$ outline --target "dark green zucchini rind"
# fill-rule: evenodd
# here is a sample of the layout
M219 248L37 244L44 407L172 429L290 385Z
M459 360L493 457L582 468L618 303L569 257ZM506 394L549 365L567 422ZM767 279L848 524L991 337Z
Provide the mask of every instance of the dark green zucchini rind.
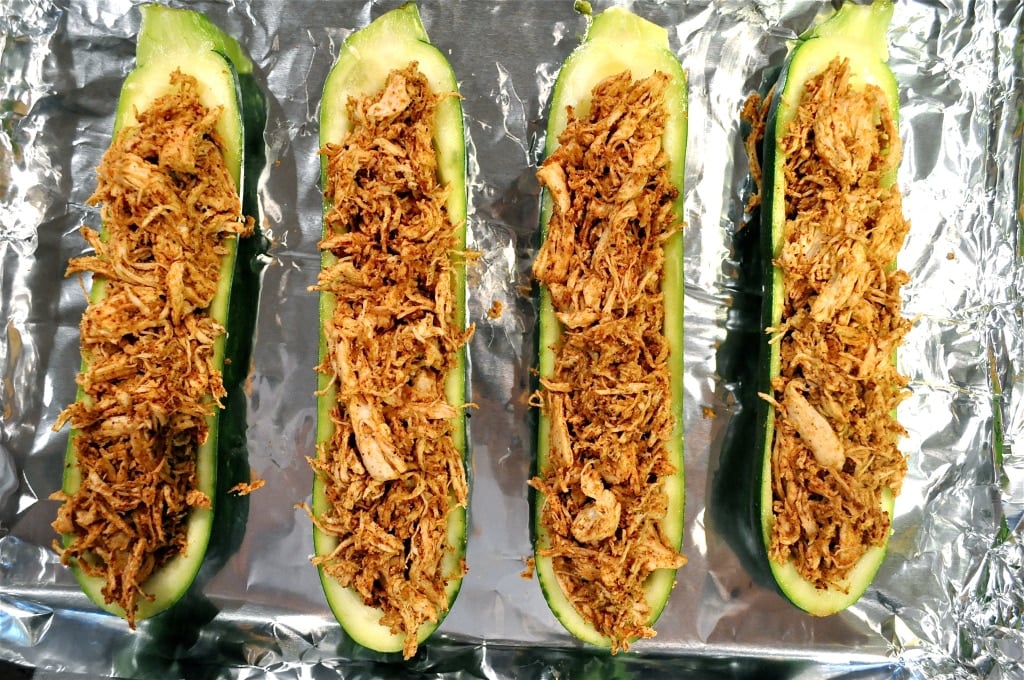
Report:
M349 98L372 95L384 88L388 74L415 61L435 93L458 92L458 83L444 54L431 45L415 4L410 3L386 13L347 38L324 86L321 108L320 144L340 143L351 129L346 108ZM455 250L465 250L467 205L466 182L466 154L461 103L457 97L448 97L438 104L435 116L434 141L440 183L452 187L447 202L448 215L455 230ZM381 611L365 605L356 591L342 586L320 568L320 578L329 605L347 635L362 646L382 653L402 652L405 634L394 634L379 622ZM449 579L446 592L449 610L461 586L461 565L466 549L467 515L464 507L454 507L449 514L447 529L447 548L441 569ZM460 414L454 419L452 430L455 448L466 457L467 427L463 406L466 402L466 349L460 348L455 367L446 380L446 399ZM334 431L329 412L337 402L336 390L326 375L318 374L317 445L330 440ZM465 267L453 262L452 286L455 296L455 322L458 327L466 327L466 286ZM325 486L318 474L313 480L312 513L320 517L327 509ZM337 539L314 528L314 546L316 555L330 554L337 545ZM320 293L320 321L332 319L335 302L332 294ZM438 623L422 623L417 634L418 644L429 638L448 612L440 611ZM322 255L322 267L330 267L336 260L328 251ZM320 333L319 357L323 360L327 343ZM322 179L326 187L326 164L322 164Z
M571 105L578 111L586 109L593 89L600 81L629 69L634 79L643 78L658 70L672 79L666 92L668 115L662 144L671 159L670 173L672 183L680 190L675 212L681 217L687 134L687 95L685 74L679 61L670 49L666 30L621 8L611 8L593 18L583 42L566 60L555 83L549 110L545 155L550 155L558 148L558 137L567 124L566 106ZM663 531L677 551L681 547L684 521L683 414L683 237L678 231L664 245L665 267L662 285L665 307L665 334L670 348L671 408L675 425L671 441L667 443L668 456L678 473L665 479L665 491L669 500ZM581 617L563 592L554 573L552 560L535 553L550 546L550 540L541 523L543 493L533 492L535 496L533 525L536 573L549 608L568 631L583 642L609 648L613 642ZM539 296L538 336L539 370L541 377L552 376L554 361L553 346L558 343L562 330L553 310L549 292L541 285ZM650 626L660 616L675 582L675 570L664 569L653 572L645 585L646 596L651 609ZM536 470L542 471L548 463L550 419L541 411L538 417ZM545 190L541 210L541 239L546 238L552 207L551 194Z
M887 31L893 11L891 0L880 0L871 5L845 4L825 21L804 33L790 52L775 90L768 117L764 146L764 168L761 235L763 252L772 254L764 258L766 285L761 328L778 327L782 313L782 271L772 264L781 247L785 216L785 157L780 151L780 144L799 104L806 83L824 70L835 57L849 59L852 84L874 84L884 91L895 120L898 113L898 85L888 65ZM885 555L885 547L877 546L868 550L846 580L844 589L819 589L799 575L792 563L781 564L768 560L778 588L793 604L814 615L823 616L841 611L859 599L873 579ZM758 415L761 464L757 504L764 547L769 544L773 526L771 481L771 455L774 439L775 408L765 400L759 400ZM769 344L765 335L762 346L761 366L763 372L758 382L759 393L771 393L771 379L780 373L779 344ZM883 493L882 508L892 517L894 505L894 494ZM888 179L890 184L896 180L895 169Z
M208 107L220 106L224 109L216 128L222 140L225 161L236 188L241 194L243 183L244 130L237 72L231 57L244 57L235 41L224 34L203 16L193 12L148 5L142 7L142 25L139 36L136 68L129 74L123 85L115 114L114 137L122 127L137 124L135 113L146 109L158 98L171 91L170 76L177 69L196 78L201 102ZM193 507L187 521L185 549L152 575L142 586L152 599L140 598L135 618L140 621L158 614L175 604L189 588L202 565L210 538L214 510ZM216 506L217 456L220 413L216 410L207 418L209 437L197 450L196 485ZM233 238L221 263L218 288L207 313L226 328L238 241ZM101 591L105 583L103 579L86 575L73 561L71 568L82 589L91 600L106 611L122 617L127 616L120 606L105 602ZM69 435L62 489L66 495L73 495L82 483L74 449L75 429ZM226 337L222 334L215 342L213 363L219 369L224 370ZM90 303L98 302L105 297L105 280L96 275L89 296ZM75 537L65 534L62 545L69 546ZM251 63L245 57L241 67L251 73ZM84 399L81 389L77 398Z

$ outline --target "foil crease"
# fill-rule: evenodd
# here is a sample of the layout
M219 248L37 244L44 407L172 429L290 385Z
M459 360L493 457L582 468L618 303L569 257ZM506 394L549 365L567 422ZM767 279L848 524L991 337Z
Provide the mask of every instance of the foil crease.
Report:
M527 490L533 437L527 404L536 336L529 269L537 247L538 184L535 179L553 78L586 27L570 0L477 3L419 3L431 40L448 55L461 85L470 153L470 245L482 254L469 280L472 387L469 573L448 619L406 669L439 677L605 677L616 672L666 678L689 672L818 677L1021 677L1024 673L1024 463L1016 449L1024 444L1024 284L1018 212L1021 4L1012 0L898 2L890 33L890 62L899 82L905 155L899 177L912 230L899 262L910 274L903 311L916 321L898 360L911 379L911 396L900 408L909 467L886 560L868 593L847 612L813 620L752 579L730 546L711 506L723 447L742 415L736 358L723 351L736 336L756 336L760 289L744 274L744 203L749 186L738 113L743 100L782 59L789 41L831 6L817 1L718 0L628 3L633 11L665 27L689 77L689 140L686 175L685 317L686 565L657 628L658 636L615 658L582 650L550 614L536 582L520 576L530 546ZM84 204L95 185L95 167L108 142L119 85L132 67L139 17L135 0L9 0L0 5L0 548L0 659L35 666L39 676L286 678L379 677L393 661L348 642L327 607L313 566L310 520L295 505L309 498L315 422L316 298L306 290L316 277L320 208L317 124L322 84L344 38L398 2L269 3L240 0L171 4L199 9L246 46L267 99L266 165L259 177L259 223L269 246L248 264L261 283L246 392L240 398L248 429L234 451L245 459L240 474L267 479L267 487L235 505L199 588L172 611L131 631L90 604L51 548L56 504L47 497L60 486L67 432L50 431L59 411L74 398L83 294L79 280L61 277L68 259L86 250L77 227L98 225L97 211ZM486 313L496 301L504 311L494 319Z

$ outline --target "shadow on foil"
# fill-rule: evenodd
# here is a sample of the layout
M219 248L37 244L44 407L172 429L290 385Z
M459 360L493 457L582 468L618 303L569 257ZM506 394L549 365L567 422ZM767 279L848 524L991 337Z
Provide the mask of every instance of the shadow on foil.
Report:
M749 214L745 223L734 231L732 261L736 274L725 287L732 300L727 313L725 338L716 355L717 373L735 405L735 410L726 428L719 457L719 464L713 476L709 496L709 509L712 519L750 577L758 585L778 592L778 587L771 573L761 531L760 504L762 473L762 450L768 406L757 394L767 360L763 331L767 324L762 308L769 263L765 261L760 206ZM771 69L765 75L760 91L763 97L769 96L769 85L778 77L779 69ZM750 132L749 124L743 123L742 133L744 137Z

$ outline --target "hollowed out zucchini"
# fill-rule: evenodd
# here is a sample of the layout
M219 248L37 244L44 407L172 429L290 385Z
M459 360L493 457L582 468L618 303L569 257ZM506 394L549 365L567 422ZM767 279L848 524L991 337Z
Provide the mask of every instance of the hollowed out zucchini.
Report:
M382 90L390 72L415 62L435 93L458 92L458 85L450 65L442 53L430 43L416 6L412 2L385 14L347 38L324 86L321 108L320 146L341 143L351 128L346 107L350 98L370 95ZM467 204L466 185L466 156L461 103L457 97L447 97L437 105L433 134L439 183L451 186L446 205L458 252L465 249ZM380 652L398 652L403 650L405 634L395 634L380 624L381 610L366 605L355 589L343 587L320 567L320 578L329 606L346 633L361 646ZM455 365L445 380L446 401L459 412L452 422L453 445L465 458L467 437L464 407L466 396L466 358L464 345L458 352ZM447 525L447 549L441 569L447 575L460 574L466 548L467 511L453 502ZM335 430L329 414L337 403L337 391L329 376L318 374L317 445L330 441ZM453 261L454 324L461 328L466 324L465 267ZM312 512L316 517L328 511L325 485L319 474L315 476L312 495ZM331 554L339 540L314 527L315 555ZM334 296L328 293L320 293L320 322L332 319L335 307ZM448 611L439 611L437 623L426 622L420 626L416 637L420 644L429 637L441 622ZM462 576L450 579L445 590L449 609L454 601L462 584ZM322 256L322 267L330 267L337 259L326 250ZM321 362L326 352L326 339L321 332L319 348ZM323 162L323 181L326 188L326 161Z
M123 84L115 115L114 136L124 127L138 124L134 113L144 111L158 98L171 92L170 77L176 69L197 79L200 101L207 107L224 107L216 127L222 142L224 160L238 192L242 192L244 168L243 114L239 95L238 72L250 73L252 66L235 40L225 34L200 13L145 4L141 7L142 23L138 39L136 65ZM214 509L191 508L187 521L186 546L141 585L153 599L139 598L135 620L149 618L171 607L186 593L200 569L210 540ZM196 487L216 505L216 484L219 408L207 417L209 436L196 452ZM216 294L207 313L221 325L226 327L237 248L237 237L227 243L228 253L222 257ZM122 617L127 615L119 605L105 602L101 592L104 580L86 575L74 561L71 567L85 594L103 609ZM67 448L62 491L70 497L82 484L74 447L77 430L72 430ZM215 341L213 362L217 369L224 371L226 336L222 334ZM88 298L92 304L105 298L105 279L96 275ZM62 538L65 548L73 542L72 534ZM85 398L79 389L78 400Z
M593 18L583 41L566 60L559 73L551 98L545 153L549 157L559 146L558 138L567 125L567 105L579 112L587 108L593 89L600 81L628 70L635 81L659 71L671 78L665 93L668 114L663 135L663 149L669 155L671 183L679 190L675 211L681 217L687 131L687 80L678 59L670 50L666 30L621 8L611 8ZM681 547L684 519L683 408L683 234L677 231L664 244L664 267L662 283L665 316L663 329L670 349L669 366L673 433L665 448L676 473L663 478L669 507L661 530L677 551ZM541 520L545 494L538 491L535 498L533 524L536 574L551 611L572 635L594 646L609 647L614 643L581 616L564 593L555 573L552 559L538 553L552 544ZM538 327L539 375L545 379L553 374L555 358L554 348L560 341L563 329L555 314L547 287L540 285ZM643 586L651 613L646 625L652 625L660 615L675 583L675 570L661 569L654 571ZM550 448L550 419L543 410L539 411L536 468L541 474L548 464ZM541 238L546 238L553 208L551 192L545 190L541 212Z
M895 119L898 114L898 85L888 65L887 29L893 12L893 4L888 0L880 0L871 5L858 5L848 1L826 20L801 35L787 58L775 88L768 115L764 147L761 235L766 279L761 328L779 327L783 309L783 273L773 262L781 248L786 217L785 204L785 157L781 148L781 142L800 102L806 83L827 68L836 57L849 60L852 85L873 84L881 88ZM766 400L759 398L757 409L758 434L756 438L757 460L751 463L756 509L764 555L778 588L795 605L814 615L824 616L845 609L861 596L873 579L885 555L885 545L872 547L862 556L845 581L845 588L820 589L800 576L792 562L780 564L766 557L773 527L771 461L775 430L776 408ZM771 380L780 374L780 344L768 342L767 333L763 338L761 369L757 384L761 394L772 394ZM881 499L882 509L893 517L894 495L887 488ZM884 180L891 185L895 180L895 168Z

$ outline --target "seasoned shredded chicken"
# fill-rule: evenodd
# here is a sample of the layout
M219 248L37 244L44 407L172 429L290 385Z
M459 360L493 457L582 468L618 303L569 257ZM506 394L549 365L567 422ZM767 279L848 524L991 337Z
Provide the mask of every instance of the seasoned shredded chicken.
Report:
M228 490L229 494L240 496L247 496L265 486L266 480L258 477L251 482L241 482L235 485Z
M781 375L773 381L771 399L779 409L772 455L773 510L775 518L769 553L777 563L793 562L801 575L819 588L845 588L843 581L868 548L885 543L892 519L879 507L883 489L899 492L907 464L896 443L904 431L895 418L895 409L905 394L906 378L898 373L892 357L911 325L901 314L900 288L908 276L892 267L910 226L902 215L900 191L890 179L902 156L898 129L884 94L877 86L851 87L848 63L837 59L807 85L794 119L784 132L786 224L776 263L783 273L784 308L780 327L767 329L781 348Z
M467 502L467 485L462 456L453 439L453 420L459 412L445 397L445 380L457 366L457 353L472 334L456 324L452 264L456 242L445 204L450 189L439 184L432 136L436 106L452 93L434 94L414 63L391 73L382 92L348 102L352 130L342 144L329 144L322 151L328 161L326 195L332 206L325 219L329 229L319 247L333 256L333 262L321 272L316 289L332 294L337 306L323 325L328 347L319 371L331 377L339 403L330 415L336 431L310 463L325 482L328 510L313 519L320 530L339 539L336 550L313 561L344 586L354 588L366 604L382 610L381 624L406 635L403 652L407 659L417 652L417 629L447 609L446 584L464 575L465 564L447 574L441 561L449 550L446 535L449 512Z
M77 379L85 397L63 411L54 429L69 421L76 432L73 444L82 483L75 495L53 494L63 502L53 526L58 533L74 537L66 548L54 544L66 564L75 559L84 573L104 579L104 600L121 606L133 628L139 599L148 597L144 585L152 573L184 549L186 522L192 508L210 508L211 500L196 488L196 452L209 435L207 420L225 394L220 371L213 363L214 342L225 330L207 314L218 284L222 256L228 252L228 240L252 231L251 220L242 219L240 200L226 165L215 127L222 108L208 109L199 102L195 78L176 72L169 79L174 89L138 115L138 124L121 130L100 163L98 188L89 202L100 205L106 236L83 226L82 233L96 254L71 260L67 274L89 271L105 283L103 298L88 305L80 324L82 353L87 365Z
M669 78L660 72L635 82L627 70L596 85L588 114L578 118L572 108L558 148L536 173L553 197L554 208L545 242L533 267L534 277L548 288L555 314L564 327L551 376L544 378L537 399L550 420L549 461L530 484L545 495L541 521L552 543L539 554L552 558L559 584L578 612L612 643L612 651L627 650L631 639L654 636L642 584L655 569L681 567L686 561L660 530L668 505L662 479L676 472L665 449L673 428L663 296L661 290L665 240L681 227L672 205L679 194L668 176L669 157L661 146L667 112L664 95Z
M774 91L774 86L763 99L759 93L753 93L745 100L741 115L741 119L751 125L751 130L745 140L745 149L749 163L749 169L755 190L751 192L745 210L748 214L761 204L761 194L758 189L762 184L763 172L761 166L761 158L758 153L766 132L768 114Z

